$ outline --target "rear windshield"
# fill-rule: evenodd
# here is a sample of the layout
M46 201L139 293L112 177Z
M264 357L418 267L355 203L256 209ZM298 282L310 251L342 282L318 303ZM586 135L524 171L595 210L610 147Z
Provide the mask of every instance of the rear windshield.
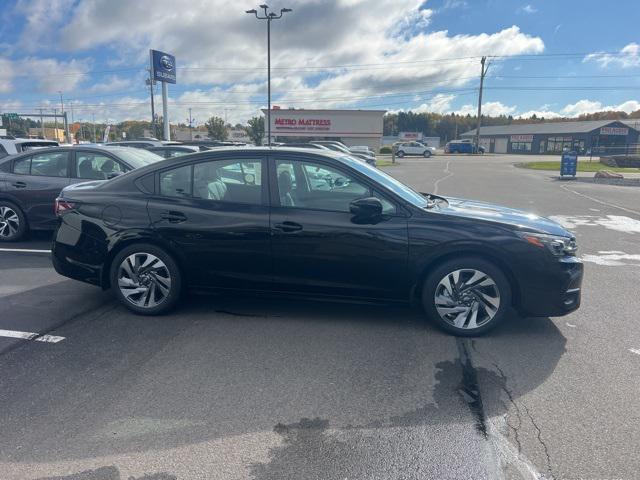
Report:
M60 145L56 142L47 142L41 141L39 142L24 142L16 143L16 150L20 152L21 151L23 152L37 149L42 148L55 147Z
M116 147L111 149L119 157L133 167L138 168L151 164L164 159L165 158L147 150L127 147Z

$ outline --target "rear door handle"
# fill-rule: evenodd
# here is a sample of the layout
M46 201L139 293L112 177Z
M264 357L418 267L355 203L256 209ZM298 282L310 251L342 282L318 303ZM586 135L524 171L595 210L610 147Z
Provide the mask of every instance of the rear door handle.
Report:
M286 233L288 232L292 232L299 231L303 229L302 225L299 224L294 222L286 221L285 222L279 223L274 225L274 228L281 231Z
M174 211L164 211L160 216L163 220L167 220L171 223L180 223L186 221L187 219L186 215L180 212Z
M12 186L14 186L16 188L26 188L26 183L18 181L18 182L13 183Z

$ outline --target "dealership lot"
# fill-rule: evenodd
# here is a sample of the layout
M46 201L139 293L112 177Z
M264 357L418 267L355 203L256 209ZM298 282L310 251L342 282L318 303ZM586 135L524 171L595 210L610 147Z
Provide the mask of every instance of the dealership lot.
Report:
M423 323L420 311L407 308L263 298L188 297L179 308L163 318L146 318L132 315L99 289L64 279L52 271L47 252L0 251L0 330L55 336L56 342L0 336L0 360L5 372L0 379L0 470L2 479L224 478L228 479L337 478L637 478L640 462L635 451L640 441L640 327L637 322L640 267L640 211L637 188L556 181L552 173L514 168L518 156L448 156L404 159L386 171L420 190L505 204L555 218L575 231L586 266L582 309L564 318L513 319L487 336L462 342ZM1 246L13 249L48 250L48 236L39 235L31 241Z

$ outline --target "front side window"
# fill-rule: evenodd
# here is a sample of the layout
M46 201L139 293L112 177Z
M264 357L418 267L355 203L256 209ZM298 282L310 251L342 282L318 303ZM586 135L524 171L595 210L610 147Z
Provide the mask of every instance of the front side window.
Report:
M102 180L111 178L116 175L124 173L124 169L121 164L109 157L101 154L83 153L76 153L76 174L78 178L87 179L93 179Z
M279 199L282 206L299 208L345 212L350 212L350 203L354 200L371 196L371 189L366 185L340 170L314 162L276 160L276 168Z
M258 205L262 203L262 160L217 160L208 162L199 163L194 166L194 176L193 195L198 198L226 202Z
M68 152L50 152L46 153L36 154L16 161L14 165L14 173L21 174L28 174L36 176L61 177L68 177Z

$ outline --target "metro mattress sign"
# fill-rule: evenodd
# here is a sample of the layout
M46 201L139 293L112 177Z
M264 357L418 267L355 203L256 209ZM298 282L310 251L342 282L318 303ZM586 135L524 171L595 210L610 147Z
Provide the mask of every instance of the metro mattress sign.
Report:
M277 130L292 130L315 131L330 130L331 126L331 119L299 118L287 118L277 117L274 122L275 128Z

